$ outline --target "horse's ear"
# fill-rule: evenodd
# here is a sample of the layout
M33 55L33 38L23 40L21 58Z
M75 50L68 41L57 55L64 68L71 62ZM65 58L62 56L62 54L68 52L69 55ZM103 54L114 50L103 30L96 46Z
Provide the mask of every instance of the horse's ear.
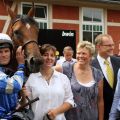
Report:
M35 15L35 11L34 2L32 2L32 7L29 11L27 15L27 16L32 17Z
M13 12L9 6L8 5L6 6L8 14L10 15L11 19L15 19L17 15Z

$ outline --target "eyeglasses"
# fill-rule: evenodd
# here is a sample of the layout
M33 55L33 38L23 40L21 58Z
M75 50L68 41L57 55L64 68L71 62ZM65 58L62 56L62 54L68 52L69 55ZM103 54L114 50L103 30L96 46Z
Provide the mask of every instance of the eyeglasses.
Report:
M106 44L101 44L101 46L112 47L116 46L114 44L110 44L106 45L108 44L104 45Z

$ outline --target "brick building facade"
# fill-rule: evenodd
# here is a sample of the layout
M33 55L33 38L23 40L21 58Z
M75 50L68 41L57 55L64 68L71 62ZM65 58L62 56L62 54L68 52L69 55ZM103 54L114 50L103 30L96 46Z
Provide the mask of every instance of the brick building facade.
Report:
M110 34L113 38L115 43L115 49L114 53L117 54L119 53L120 35L120 2L114 2L108 1L110 2L104 2L100 1L96 2L96 0L84 0L86 1L80 0L55 0L57 1L51 0L34 0L37 10L36 8L36 13L35 18L38 22L41 29L48 29L75 30L76 34L76 39L75 41L77 45L78 41L84 40L87 40L93 43L96 36L97 35L101 33L106 33ZM33 0L26 0L26 2L22 0L7 0L7 4L9 4L12 10L18 13L19 14L25 14L27 11L31 6L31 1ZM8 33L9 30L10 18L7 13L6 8L2 0L0 2L0 32L7 33Z

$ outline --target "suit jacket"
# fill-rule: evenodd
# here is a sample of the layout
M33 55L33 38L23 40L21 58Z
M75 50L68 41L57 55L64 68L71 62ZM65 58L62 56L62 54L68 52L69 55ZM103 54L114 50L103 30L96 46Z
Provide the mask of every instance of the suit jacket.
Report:
M120 58L113 56L111 56L110 59L112 64L114 75L114 80L113 87L112 89L105 77L103 79L104 83L103 81L103 90L104 104L104 120L108 120L110 111L112 104L115 90L117 82L117 76L118 70L120 67ZM96 56L92 61L91 65L92 63L92 67L93 66L101 70L102 72L102 69L101 68L98 60Z
M118 80L117 79L118 82L117 83L115 92L113 102L109 116L109 120L120 120L120 68L118 72L118 78L117 76Z

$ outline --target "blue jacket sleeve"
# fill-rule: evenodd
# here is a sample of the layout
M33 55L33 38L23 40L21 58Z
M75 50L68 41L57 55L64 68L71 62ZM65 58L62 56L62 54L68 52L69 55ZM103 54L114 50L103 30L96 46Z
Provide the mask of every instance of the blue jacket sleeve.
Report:
M117 79L118 80L115 92L113 101L110 114L109 116L109 120L115 120L119 117L120 105L120 70L119 68Z
M12 77L7 77L9 76L4 73L5 72L0 71L0 93L5 94L10 94L19 92L21 90L25 77L24 76L24 72L21 67L18 67L18 71L16 71Z

